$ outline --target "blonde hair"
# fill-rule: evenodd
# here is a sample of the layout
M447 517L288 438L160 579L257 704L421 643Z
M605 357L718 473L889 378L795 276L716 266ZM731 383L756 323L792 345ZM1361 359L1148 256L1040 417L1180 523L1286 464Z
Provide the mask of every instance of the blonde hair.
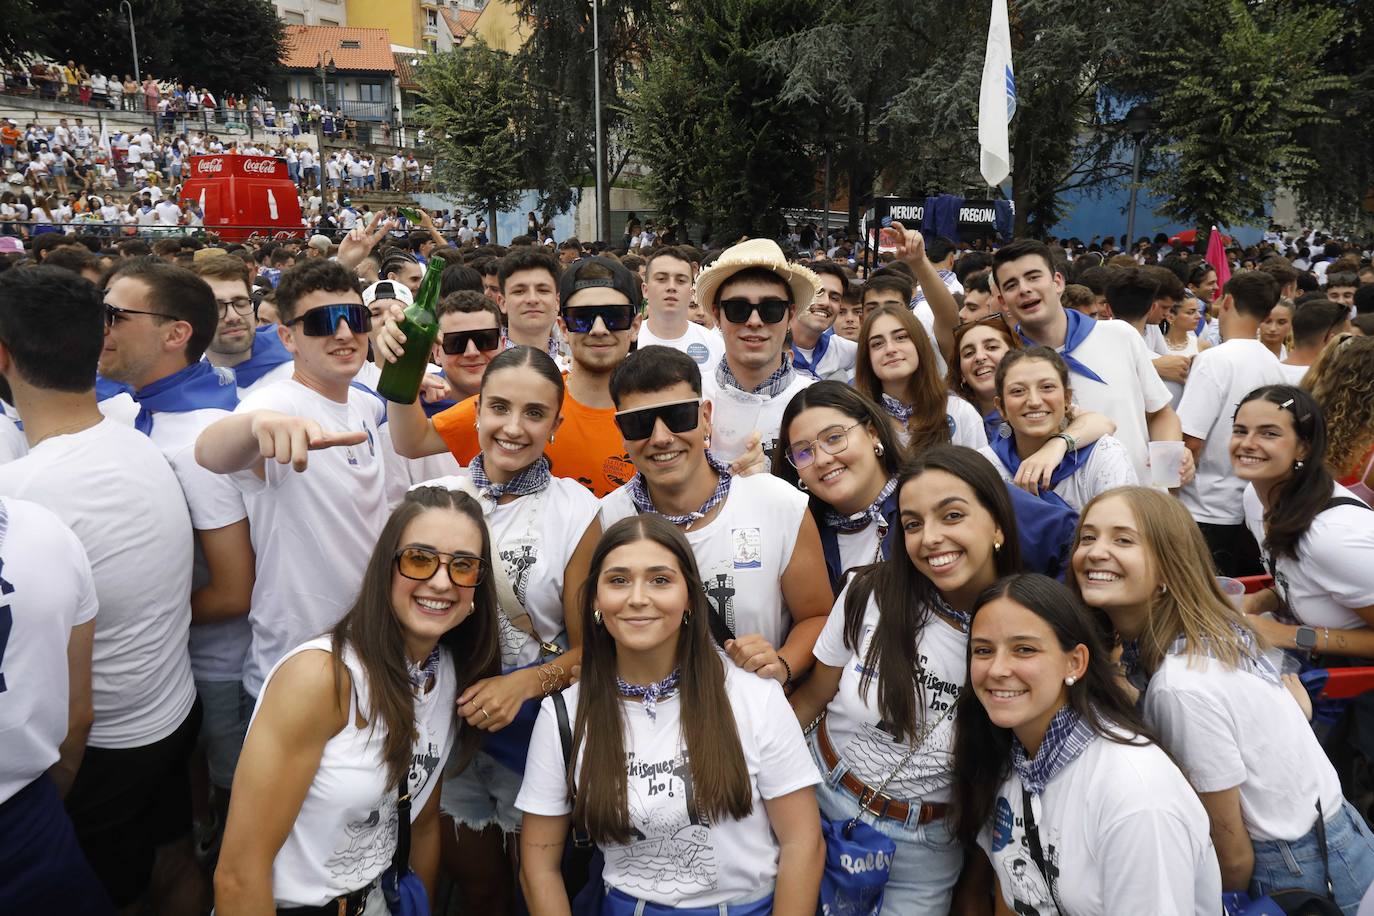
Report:
M1250 632L1261 650L1264 646L1254 630L1219 587L1212 562L1198 562L1210 553L1198 526L1176 497L1149 488L1134 486L1113 489L1098 495L1084 507L1073 541L1075 551L1081 538L1083 525L1095 505L1107 499L1118 498L1124 500L1132 512L1139 537L1150 558L1159 587L1151 597L1149 612L1138 641L1141 661L1147 673L1155 671L1179 635L1186 637L1185 653L1192 658L1212 655L1228 668L1237 668L1248 651L1237 633L1237 628ZM1075 578L1074 589L1082 596Z

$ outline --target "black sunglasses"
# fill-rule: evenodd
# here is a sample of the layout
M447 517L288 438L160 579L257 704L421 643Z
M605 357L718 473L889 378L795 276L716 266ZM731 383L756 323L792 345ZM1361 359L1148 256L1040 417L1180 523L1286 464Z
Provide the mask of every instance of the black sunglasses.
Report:
M426 581L433 577L441 565L443 558L447 558L447 571L450 581L456 586L473 587L479 584L484 577L485 563L480 557L462 554L444 554L427 548L408 546L397 551L395 555L396 570L404 577L418 581Z
M719 307L729 322L736 324L747 323L756 310L761 321L766 324L777 324L785 318L791 303L785 299L775 298L765 298L756 303L744 298L733 298L719 301Z
M440 343L442 351L449 355L460 355L466 352L469 342L473 342L479 351L486 352L498 349L501 345L501 328L490 328L477 330L448 332L442 335Z
M127 320L128 315L148 315L173 320L183 320L176 316L165 313L117 307L109 303L105 303L105 323L108 328L118 321Z
M325 337L334 335L341 320L346 322L350 330L356 334L368 333L371 328L371 314L368 308L362 304L344 303L321 306L311 309L287 322L287 326L300 323L302 332L308 336Z
M632 324L636 313L635 306L628 304L614 304L612 305L594 305L567 307L562 310L562 316L569 332L582 334L591 332L596 320L600 318L607 331L617 332L628 330Z
M700 397L689 400L653 405L648 407L616 413L614 417L616 423L626 441L640 441L651 437L657 421L661 419L672 433L683 433L697 428L700 421Z

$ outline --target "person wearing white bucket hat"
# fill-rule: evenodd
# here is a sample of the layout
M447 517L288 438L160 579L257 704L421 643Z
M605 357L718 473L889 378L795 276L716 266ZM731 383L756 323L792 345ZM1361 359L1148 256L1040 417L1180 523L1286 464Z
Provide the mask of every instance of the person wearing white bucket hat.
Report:
M719 452L726 418L739 417L741 427L753 417L752 430L759 434L761 447L770 460L778 435L783 410L796 393L816 380L795 371L785 353L788 329L798 307L810 306L820 287L819 278L804 266L788 263L778 243L767 239L748 239L728 249L697 278L697 299L712 311L725 343L725 353L713 374L703 379L704 397L716 405ZM742 428L729 435L730 442L747 436L750 430ZM727 452L718 456L727 461L737 456Z

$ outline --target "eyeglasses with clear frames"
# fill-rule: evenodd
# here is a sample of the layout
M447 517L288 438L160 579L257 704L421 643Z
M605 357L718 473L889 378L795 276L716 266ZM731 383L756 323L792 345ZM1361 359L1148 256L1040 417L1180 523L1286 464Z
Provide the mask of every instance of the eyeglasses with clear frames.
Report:
M844 451L848 444L847 436L849 431L865 423L861 420L847 427L836 425L822 430L815 440L792 443L785 453L785 457L793 467L799 470L812 464L816 457L817 446L827 454L835 455Z

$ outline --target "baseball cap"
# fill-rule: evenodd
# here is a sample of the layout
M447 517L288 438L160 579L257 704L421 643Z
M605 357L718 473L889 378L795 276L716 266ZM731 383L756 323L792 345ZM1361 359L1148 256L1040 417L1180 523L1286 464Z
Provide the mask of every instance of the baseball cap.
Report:
M362 295L364 305L369 307L378 299L393 299L399 301L406 306L413 304L413 297L409 288L403 283L393 280L379 280L364 290Z
M638 276L615 260L600 256L593 256L580 259L563 271L559 279L559 295L560 305L564 305L578 291L589 288L606 288L613 289L625 295L631 304L638 306L642 300ZM588 274L601 274L608 271L611 276L588 276ZM587 270L595 265L606 270Z

